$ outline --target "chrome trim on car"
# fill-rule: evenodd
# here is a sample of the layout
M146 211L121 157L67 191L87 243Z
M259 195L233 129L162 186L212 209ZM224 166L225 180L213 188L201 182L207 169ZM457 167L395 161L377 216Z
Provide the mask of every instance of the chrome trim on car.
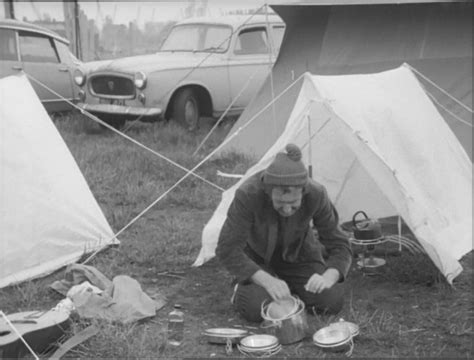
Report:
M100 73L96 74L90 75L87 81L87 85L90 92L94 97L105 99L113 99L130 100L136 98L136 89L133 77L120 74L110 73ZM98 93L94 90L93 85L94 81L102 77L108 77L117 78L121 80L125 80L129 81L133 88L133 92L128 95L116 95L104 93Z
M0 28L21 31L36 33L50 37L51 37L69 46L70 45L70 41L51 31L47 29L41 29L33 27L24 26L17 24L1 24Z
M92 104L78 103L77 105L84 110L94 113L112 114L132 116L158 116L162 114L162 109L158 108L144 108L128 106L112 104Z
M55 99L49 99L39 100L43 103L46 103L61 102L67 101L72 102L76 99L74 98L59 98Z

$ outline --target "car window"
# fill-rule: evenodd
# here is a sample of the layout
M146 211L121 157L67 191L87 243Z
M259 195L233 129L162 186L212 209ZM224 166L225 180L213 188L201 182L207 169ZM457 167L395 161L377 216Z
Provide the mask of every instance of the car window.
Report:
M230 29L226 28L218 27L209 27L206 34L204 43L203 50L212 50L223 51L227 50L229 41L230 41L231 33ZM224 32L223 29L227 29Z
M275 54L278 54L280 49L283 38L285 31L285 27L280 25L281 26L274 26L272 27L273 37L273 42L275 49Z
M74 64L74 58L70 51L68 46L65 44L59 41L55 40L56 48L58 52L59 56L61 62L65 64L70 64L70 65Z
M22 61L29 62L46 62L59 63L59 58L55 49L53 41L50 37L45 36L29 32L19 32L20 38L20 50Z
M237 38L234 50L234 53L238 55L260 54L264 54L268 53L268 45L266 29L263 26L258 28L254 28L242 30L239 34Z
M0 59L2 60L13 61L18 60L18 55L15 36L15 31L8 29L0 29Z
M188 24L184 25L179 25L173 28L161 47L161 51L199 51L222 52L226 51L232 32L230 27L217 25L199 24Z

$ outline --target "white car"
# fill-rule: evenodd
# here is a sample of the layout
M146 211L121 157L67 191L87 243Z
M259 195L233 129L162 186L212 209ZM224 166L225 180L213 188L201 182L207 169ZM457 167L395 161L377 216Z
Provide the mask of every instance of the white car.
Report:
M285 29L284 23L275 15L259 15L252 16L232 15L215 18L194 18L177 23L171 30L158 53L129 57L87 64L75 74L75 81L81 88L79 106L117 128L123 126L126 120L156 121L162 119L174 119L190 130L198 126L200 116L217 117L229 108L228 115L236 115L242 112L261 86L276 59Z

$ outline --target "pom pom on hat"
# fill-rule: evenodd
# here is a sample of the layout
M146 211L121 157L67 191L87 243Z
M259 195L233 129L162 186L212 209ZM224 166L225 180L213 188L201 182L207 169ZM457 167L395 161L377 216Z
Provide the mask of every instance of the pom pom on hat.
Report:
M291 143L287 145L285 149L289 158L294 161L300 161L302 157L301 151L297 145Z
M281 152L276 155L273 161L264 172L263 181L266 185L281 186L304 186L308 180L308 173L306 167L301 161L302 155L300 148L296 145L290 143L285 147L286 153Z

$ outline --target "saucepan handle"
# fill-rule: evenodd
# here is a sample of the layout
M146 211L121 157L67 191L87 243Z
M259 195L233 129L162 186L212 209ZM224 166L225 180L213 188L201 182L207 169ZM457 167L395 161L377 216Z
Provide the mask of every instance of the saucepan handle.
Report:
M263 329L276 328L281 327L281 321L277 320L272 321L270 320L264 320L260 326Z

